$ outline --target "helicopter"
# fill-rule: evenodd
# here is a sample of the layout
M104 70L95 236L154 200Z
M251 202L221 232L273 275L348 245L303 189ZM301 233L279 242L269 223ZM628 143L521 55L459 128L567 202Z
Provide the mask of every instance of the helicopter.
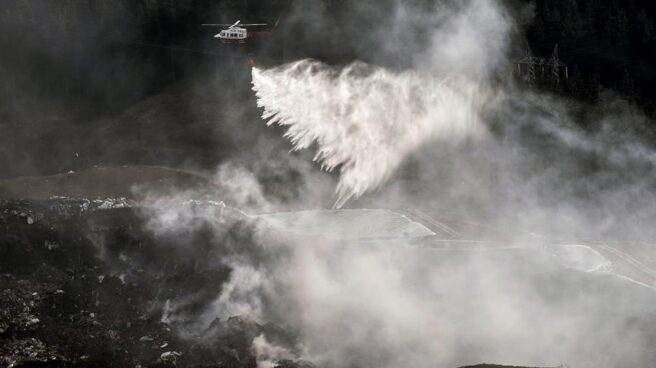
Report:
M233 24L202 24L202 26L229 27L222 30L213 37L219 39L224 43L231 43L236 42L241 43L245 43L248 38L257 37L270 36L273 32L273 30L265 31L249 31L244 27L261 26L267 26L267 23L243 24L238 20ZM277 20L273 29L277 28L278 22Z

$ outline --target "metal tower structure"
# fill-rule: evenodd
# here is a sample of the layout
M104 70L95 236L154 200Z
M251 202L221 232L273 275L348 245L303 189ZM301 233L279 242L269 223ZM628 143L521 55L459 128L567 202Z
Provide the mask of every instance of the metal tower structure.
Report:
M563 68L565 78L568 79L568 67L559 58L558 45L556 44L551 56L547 58L534 56L531 50L527 45L525 56L517 62L517 71L519 76L530 85L534 85L538 80L536 73L536 69L540 71L539 81L547 81L554 85L560 84L561 70Z

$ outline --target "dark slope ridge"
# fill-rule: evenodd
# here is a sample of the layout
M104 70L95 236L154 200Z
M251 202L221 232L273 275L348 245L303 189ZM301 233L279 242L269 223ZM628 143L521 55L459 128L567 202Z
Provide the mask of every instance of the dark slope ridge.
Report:
M150 192L155 193L192 191L199 193L219 192L219 186L213 182L211 177L186 171L161 167L145 166L134 166L132 167L99 167L77 172L72 172L47 176L38 176L22 177L14 179L0 180L0 199L19 199L44 200L56 196L76 198L119 198L136 199Z

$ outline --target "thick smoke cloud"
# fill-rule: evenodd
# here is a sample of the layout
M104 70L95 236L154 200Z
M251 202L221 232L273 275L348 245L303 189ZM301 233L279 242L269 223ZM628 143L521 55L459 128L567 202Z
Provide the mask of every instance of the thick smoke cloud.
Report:
M413 21L426 26L431 35L407 57L413 59L414 69L398 71L357 63L337 69L308 59L267 70L253 69L253 86L268 124L281 124L296 150L316 150L314 158L324 169L340 171L336 206L384 187L383 194L368 197L362 204L384 205L391 203L447 209L463 217L477 216L480 221L507 221L527 233L557 234L563 238L648 240L654 235L647 223L651 217L653 179L643 174L653 166L653 152L645 138L647 119L632 107L609 94L595 107L577 105L549 95L517 88L508 77L512 74L508 56L518 26L502 3L493 1L471 1L455 3L440 2L430 16L410 6L397 4L395 20L404 28ZM396 36L395 23L386 38L376 33L372 37L388 51Z
M501 242L462 242L458 247L426 246L403 240L356 242L340 240L340 228L327 229L328 237L296 238L280 235L253 216L254 244L225 248L219 261L232 269L231 277L213 303L198 316L178 316L180 321L191 321L185 330L202 329L212 320L238 314L260 322L272 321L297 335L294 344L277 344L264 334L253 340L253 352L263 368L283 359L304 359L324 367L442 367L488 362L549 366L567 363L577 367L648 366L656 357L653 350L654 290L621 276L601 253L585 246L557 244L614 239L653 240L654 183L647 170L653 168L653 150L625 129L625 123L637 128L645 117L611 96L603 107L582 106L517 87L507 77L508 55L515 26L503 4L493 0L477 0L462 2L440 2L429 15L398 2L389 39L374 31L372 38L381 42L380 55L390 55L411 19L430 26L425 48L418 47L407 55L414 68L397 70L360 63L337 67L306 59L270 69L253 68L253 84L264 119L287 128L286 136L297 150L316 149L315 160L327 170L339 170L336 205L390 207L425 207L445 211L441 214L502 229ZM236 205L254 212L274 212L286 205L266 202L252 176L234 168L220 170L219 181L235 191ZM155 228L175 234L189 230L189 219L206 216L185 207L167 207L167 211L150 214ZM315 208L324 190L304 192L305 207ZM229 223L212 222L218 245ZM296 166L308 171L307 177L317 178L309 166ZM574 120L588 124L575 129ZM358 11L374 11L363 5Z
M525 242L489 243L463 242L452 248L424 247L402 240L359 242L340 240L340 227L325 229L328 236L289 237L278 234L265 222L255 221L253 244L243 243L226 246L224 235L233 222L215 220L226 217L215 213L205 214L177 204L160 215L170 219L170 211L175 212L180 226L170 223L160 230L174 236L190 232L189 219L211 222L217 247L223 248L217 261L232 268L231 276L213 302L200 314L182 314L186 300L182 295L167 308L167 321L196 337L216 318L226 319L234 315L263 324L271 321L297 336L294 343L273 343L265 333L253 340L253 351L263 368L283 359L303 359L325 367L369 366L390 367L405 365L418 367L463 365L488 361L539 366L554 366L564 362L580 367L642 365L654 357L649 344L654 332L635 325L648 325L656 316L649 310L656 299L653 289L616 277L604 256L584 246L541 246ZM312 223L314 214L309 212L298 219Z

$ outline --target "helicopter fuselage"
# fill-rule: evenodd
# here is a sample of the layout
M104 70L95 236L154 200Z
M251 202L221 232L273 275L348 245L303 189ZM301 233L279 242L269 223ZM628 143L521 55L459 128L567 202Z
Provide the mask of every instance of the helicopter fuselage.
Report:
M217 34L213 37L219 39L224 43L234 43L232 42L244 43L247 39L257 37L269 36L274 32L270 31L261 31L257 32L249 31L245 28L234 25L226 29L222 30Z

